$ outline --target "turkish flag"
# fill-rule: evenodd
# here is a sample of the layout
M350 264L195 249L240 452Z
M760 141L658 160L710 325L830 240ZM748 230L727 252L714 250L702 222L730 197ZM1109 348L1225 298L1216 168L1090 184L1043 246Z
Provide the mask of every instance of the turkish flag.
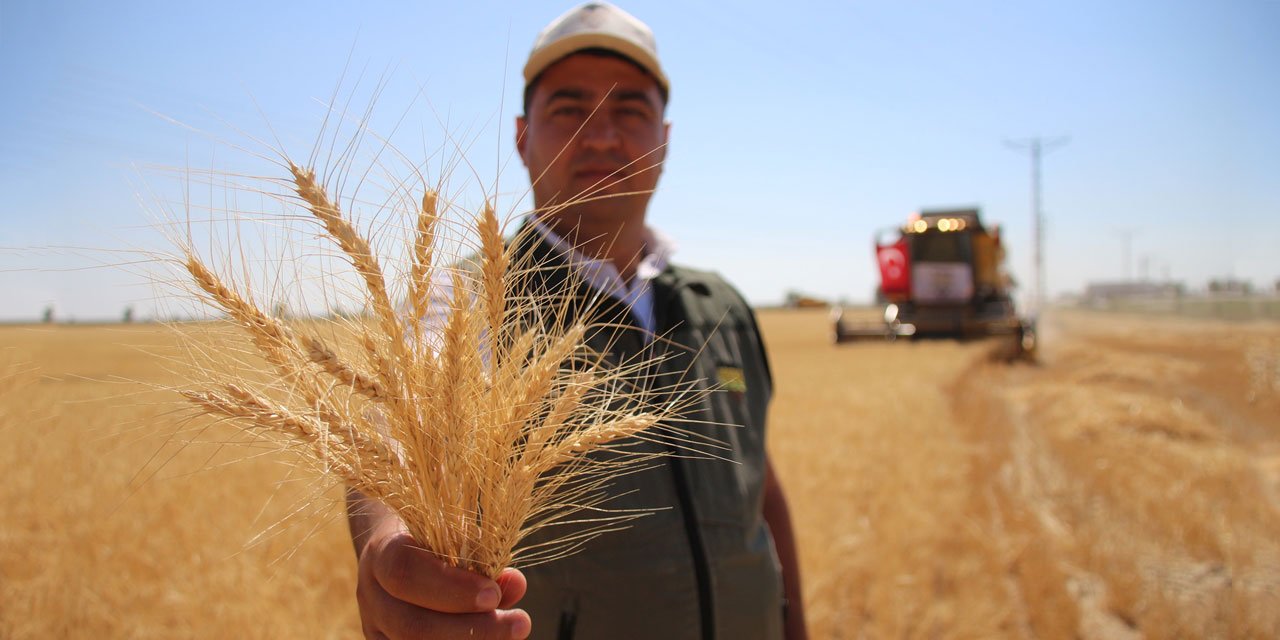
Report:
M897 242L887 245L877 245L876 254L881 276L881 291L886 295L898 294L909 295L911 290L911 283L909 263L910 261L909 248L905 238L900 238Z

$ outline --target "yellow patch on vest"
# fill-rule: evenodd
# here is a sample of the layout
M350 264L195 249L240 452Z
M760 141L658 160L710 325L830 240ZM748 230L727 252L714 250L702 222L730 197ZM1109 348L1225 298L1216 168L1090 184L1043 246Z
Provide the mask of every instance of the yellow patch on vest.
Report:
M735 367L717 367L717 374L719 387L725 390L732 392L744 393L747 389L744 373L742 369Z

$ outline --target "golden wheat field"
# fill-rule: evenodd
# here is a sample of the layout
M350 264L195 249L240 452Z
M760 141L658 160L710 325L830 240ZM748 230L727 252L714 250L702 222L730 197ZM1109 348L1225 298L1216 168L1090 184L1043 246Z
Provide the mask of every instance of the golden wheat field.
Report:
M811 633L817 638L1243 638L1280 636L1280 326L1059 311L1041 321L1041 365L992 362L992 342L830 345L824 311L766 311L760 314L777 379L769 448L789 493L798 534ZM354 557L339 506L340 491L294 469L285 453L234 435L233 428L183 421L189 413L166 387L182 376L175 330L156 326L0 327L0 546L0 638L201 637L350 638L360 635L354 597Z

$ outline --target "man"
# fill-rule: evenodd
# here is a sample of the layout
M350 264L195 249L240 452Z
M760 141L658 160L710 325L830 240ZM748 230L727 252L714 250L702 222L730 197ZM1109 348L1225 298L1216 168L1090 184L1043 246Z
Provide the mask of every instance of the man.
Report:
M764 449L764 421L772 382L752 312L732 288L715 275L667 265L668 243L645 225L648 202L658 181L670 129L664 115L669 89L649 27L612 5L592 2L571 10L540 33L525 69L525 114L517 119L516 145L531 178L535 208L534 233L523 234L517 250L552 268L541 271L549 280L531 286L564 285L564 271L572 268L583 277L582 296L611 301L586 311L622 327L598 338L598 345L620 361L667 348L657 379L699 378L724 389L698 402L680 427L727 442L733 461L667 456L651 468L614 479L609 508L658 510L591 541L577 554L521 572L510 568L495 582L448 565L413 543L394 513L355 494L348 513L359 562L357 597L367 638L608 638L805 638L804 621L795 551L785 498Z

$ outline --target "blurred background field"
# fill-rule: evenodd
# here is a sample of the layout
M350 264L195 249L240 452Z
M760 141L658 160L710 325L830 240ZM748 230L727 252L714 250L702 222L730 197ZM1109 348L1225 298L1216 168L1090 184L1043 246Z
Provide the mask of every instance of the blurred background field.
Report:
M814 638L1076 638L1277 637L1280 633L1280 324L1061 310L1043 317L1040 365L993 363L991 342L862 343L833 346L824 310L767 310L760 314L777 381L769 445L790 496L799 537L807 606ZM0 328L0 461L7 477L0 487L0 637L209 637L358 638L353 555L339 507L340 492L290 468L288 457L261 443L246 445L230 428L189 423L165 386L179 380L178 342L172 328L133 326L13 326ZM277 525L299 507L292 524Z

